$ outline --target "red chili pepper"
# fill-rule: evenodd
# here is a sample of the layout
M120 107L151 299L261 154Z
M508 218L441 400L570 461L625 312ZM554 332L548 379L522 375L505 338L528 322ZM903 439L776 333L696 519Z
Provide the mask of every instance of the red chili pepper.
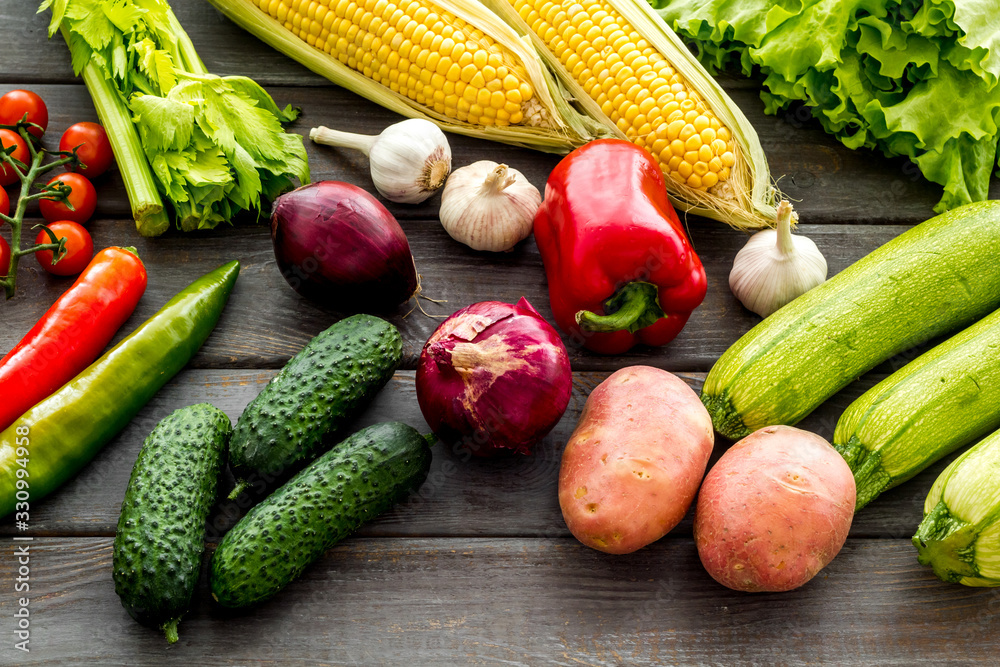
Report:
M0 432L5 429L29 409L80 373L95 360L111 340L120 326L129 318L146 288L147 277L145 268L133 249L110 247L98 253L72 286L57 300L25 336L0 362Z
M662 174L652 157L644 150L622 139L596 140L572 152L555 167L546 184L544 200L534 220L534 234L546 269L551 305L557 323L577 343L593 351L608 354L621 354L640 342L657 347L673 340L706 294L706 275L668 198Z

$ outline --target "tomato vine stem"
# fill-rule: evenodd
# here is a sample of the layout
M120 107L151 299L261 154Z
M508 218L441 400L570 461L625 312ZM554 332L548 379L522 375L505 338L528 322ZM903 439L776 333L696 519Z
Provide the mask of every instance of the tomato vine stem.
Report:
M37 145L37 139L28 132L29 127L38 127L26 121L26 116L17 125L0 125L0 129L15 129L25 142L30 152L30 162L26 164L11 157L15 147L0 150L0 163L12 167L22 184L13 215L0 214L0 221L5 222L11 226L11 255L6 277L0 279L0 284L8 300L15 296L17 269L21 257L45 250L52 250L54 258L53 265L66 254L65 238L57 238L46 225L40 225L47 233L51 242L21 249L21 239L24 217L28 202L45 199L64 202L72 209L67 199L72 190L63 183L41 186L39 192L31 194L31 187L41 175L66 164L80 164L75 150L68 152L51 152ZM46 155L58 155L58 159L43 164Z

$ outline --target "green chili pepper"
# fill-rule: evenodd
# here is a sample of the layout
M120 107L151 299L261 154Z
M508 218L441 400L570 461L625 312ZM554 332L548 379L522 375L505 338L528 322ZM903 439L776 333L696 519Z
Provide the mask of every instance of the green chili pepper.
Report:
M121 431L167 381L185 366L212 332L226 304L239 272L239 262L233 261L200 278L174 297L156 314L66 385L31 409L0 434L0 517L17 510L16 520L28 512L29 504L40 499L57 488L90 461L103 446Z

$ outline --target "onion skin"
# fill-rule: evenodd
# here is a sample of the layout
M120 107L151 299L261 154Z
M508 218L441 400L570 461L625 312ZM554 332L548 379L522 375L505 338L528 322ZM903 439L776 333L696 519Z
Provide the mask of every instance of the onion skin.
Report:
M476 303L458 311L442 323L425 344L419 360L416 377L417 398L424 417L436 435L450 445L459 444L476 456L490 456L506 453L528 454L557 423L567 408L571 392L572 378L568 354L556 330L522 297L516 305L493 301Z
M278 198L274 203L271 218L271 235L278 267L286 281L301 295L343 309L389 310L410 299L418 289L416 269L406 236L393 215L374 197L359 187L339 181L323 181L301 187Z

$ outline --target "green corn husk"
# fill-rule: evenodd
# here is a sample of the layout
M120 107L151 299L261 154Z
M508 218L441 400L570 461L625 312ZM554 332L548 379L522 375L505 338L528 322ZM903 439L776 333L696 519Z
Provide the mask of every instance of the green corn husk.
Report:
M943 581L977 587L1000 587L1000 430L985 439L952 462L936 480L925 501L924 518L912 539L921 564L932 566L935 573Z

